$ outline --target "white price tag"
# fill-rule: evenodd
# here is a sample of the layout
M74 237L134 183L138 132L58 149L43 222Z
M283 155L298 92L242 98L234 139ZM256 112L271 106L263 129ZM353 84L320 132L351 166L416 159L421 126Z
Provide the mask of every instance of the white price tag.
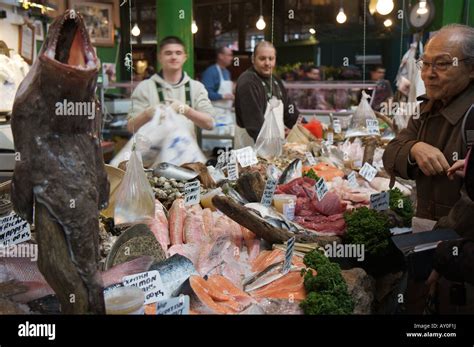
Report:
M232 181L234 181L238 180L239 176L238 169L238 164L236 161L232 161L234 162L230 162L227 166L228 174L228 179Z
M382 211L386 210L390 208L390 194L387 190L387 192L383 192L376 194L372 194L370 197L370 204L371 208L378 211Z
M12 213L4 217L0 218L0 247L6 247L17 244L27 241L31 239L31 231L28 222L20 217L16 213L12 212Z
M253 148L249 146L238 150L234 150L233 152L235 155L242 168L258 164L258 160L255 152Z
M377 168L376 170L373 166L366 162L362 168L360 169L359 174L365 179L369 182L370 182L376 177L377 173Z
M333 124L334 133L338 134L342 133L342 129L341 124L339 119L334 119Z
M190 299L188 295L184 295L179 297L166 300L160 301L156 303L156 315L188 315L190 306Z
M192 182L186 183L184 188L185 192L185 206L190 206L195 205L200 203L200 182L198 181L194 181Z
M316 184L316 190L317 196L319 201L323 200L324 196L328 193L328 188L323 178L320 178L318 182Z
M366 122L366 124L369 135L380 135L379 124L378 120L371 119L367 119Z
M145 294L145 305L150 304L170 297L163 285L159 272L155 270L152 271L150 271L128 276L123 277L122 281L125 286L132 286L137 287L143 290Z
M276 190L277 185L277 181L273 179L268 179L262 196L261 203L263 205L267 207L271 206L275 190Z
M227 153L225 152L219 155L217 159L217 163L215 167L217 171L218 170L221 170L226 166L227 162Z
M309 165L314 166L312 165L316 165L316 161L312 153L310 152L305 152L305 155L309 164Z
M285 255L285 259L282 271L283 274L287 274L290 270L293 256L294 248L296 237L291 237L287 242L287 247Z
M333 145L334 141L334 133L332 132L328 132L327 135L327 141L326 141L328 145Z
M357 172L353 171L347 177L350 187L355 188L358 186L356 175L356 173Z
M283 213L285 217L286 218L291 221L293 221L295 217L295 204L292 200L291 202L283 205Z

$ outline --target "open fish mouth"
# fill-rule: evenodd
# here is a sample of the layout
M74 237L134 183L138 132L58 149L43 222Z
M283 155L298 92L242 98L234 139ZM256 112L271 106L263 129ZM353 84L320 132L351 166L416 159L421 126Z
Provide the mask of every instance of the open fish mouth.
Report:
M81 15L73 10L68 10L62 17L58 18L52 27L47 49L45 53L46 57L74 69L83 70L94 70L98 68L98 60L91 43Z

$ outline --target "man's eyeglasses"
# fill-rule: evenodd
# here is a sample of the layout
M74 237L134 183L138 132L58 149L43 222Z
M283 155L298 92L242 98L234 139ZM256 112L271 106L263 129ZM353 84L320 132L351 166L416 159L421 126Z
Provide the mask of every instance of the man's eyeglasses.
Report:
M422 59L417 60L416 65L417 66L419 70L424 71L428 70L430 68L437 71L445 71L449 68L453 66L457 66L457 63L468 60L471 58L466 58L458 60L453 58L451 61L442 59L444 60L434 61L433 63L427 62Z

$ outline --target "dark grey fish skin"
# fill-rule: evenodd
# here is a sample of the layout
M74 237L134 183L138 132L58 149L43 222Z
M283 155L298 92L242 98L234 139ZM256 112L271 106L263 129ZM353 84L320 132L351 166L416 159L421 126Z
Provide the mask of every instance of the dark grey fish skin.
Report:
M162 262L151 264L149 271L155 270L159 272L162 281L167 291L167 293L173 297L178 296L184 283L188 280L191 275L198 275L198 274L191 260L179 254L176 254Z
M70 294L63 293L61 304L67 313L105 313L105 307L102 292L102 285L98 271L99 256L98 252L99 210L107 205L109 188L104 165L100 141L101 116L95 93L100 62L95 54L82 18L79 13L69 10L53 22L38 57L20 86L15 98L11 122L15 148L20 157L16 163L12 184L12 201L16 212L31 223L51 220L56 227L38 230L39 240L40 268L46 279L60 297L61 288L85 288L77 291L80 303L70 304L67 298ZM58 104L65 102L90 106L95 115L59 115ZM82 299L84 295L78 292L86 294L85 305ZM60 254L60 259L53 259Z
M284 184L285 184L291 181L292 179L293 174L297 171L301 171L301 167L302 163L300 159L295 159L294 161L290 163L288 167L282 173L278 182L279 185Z

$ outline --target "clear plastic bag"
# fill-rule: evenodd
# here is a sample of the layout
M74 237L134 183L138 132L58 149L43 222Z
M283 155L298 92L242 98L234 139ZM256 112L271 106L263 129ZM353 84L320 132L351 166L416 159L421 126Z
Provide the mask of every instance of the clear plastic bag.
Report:
M349 130L346 133L346 137L363 136L368 136L374 134L369 133L368 125L368 121L377 121L375 114L368 101L370 97L363 90L361 100L353 116Z
M133 150L132 151L125 175L118 189L114 214L115 223L116 225L128 223L134 223L146 221L155 217L155 200L153 191L144 171L140 155L137 151Z
M270 160L273 158L281 156L283 148L281 134L274 110L276 105L272 105L270 102L267 104L267 108L265 116L265 120L256 141L255 148L257 155L265 159Z

